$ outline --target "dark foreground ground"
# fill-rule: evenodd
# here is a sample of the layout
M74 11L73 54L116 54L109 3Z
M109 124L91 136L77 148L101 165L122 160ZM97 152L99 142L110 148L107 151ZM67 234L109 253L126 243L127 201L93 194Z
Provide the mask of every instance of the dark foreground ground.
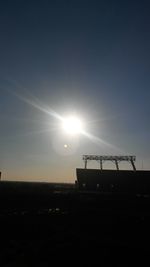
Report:
M16 188L14 184L9 185L4 183L0 185L0 227L1 231L0 244L0 266L38 266L76 266L134 266L138 265L142 266L150 264L150 197L147 195L139 195L123 193L106 193L83 192L79 191L73 187L69 188L49 188L49 190L39 186L37 190L34 190L34 186L24 186Z

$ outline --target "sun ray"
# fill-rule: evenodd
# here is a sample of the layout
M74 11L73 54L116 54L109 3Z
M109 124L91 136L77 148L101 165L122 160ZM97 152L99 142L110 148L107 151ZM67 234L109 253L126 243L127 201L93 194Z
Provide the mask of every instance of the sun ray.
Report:
M41 111L49 115L62 121L63 120L62 116L61 116L52 109L49 107L43 104L38 100L39 103L37 103L33 100L27 98L23 96L16 94L18 97L19 98L26 103L30 105L35 108L36 108Z
M88 138L88 139L94 143L99 146L106 146L107 148L115 150L118 153L123 153L122 149L119 148L109 143L98 137L93 135L90 133L85 131L81 122L79 119L73 116L71 116L67 118L65 118L49 107L39 101L39 99L32 96L31 95L31 99L30 99L15 92L15 95L20 99L26 103L39 110L53 117L62 122L63 126L63 127L66 131L66 133L68 133L72 135L77 135L75 134L79 133L83 135ZM58 127L52 130L56 130L60 128ZM44 133L46 131L44 130L43 130ZM39 131L39 133L42 132L42 131ZM50 129L47 130L50 131Z
M87 132L83 131L82 130L82 134L85 136L94 143L99 146L103 146L102 145L107 147L108 148L115 150L117 153L123 153L125 152L121 149L107 142L102 139Z

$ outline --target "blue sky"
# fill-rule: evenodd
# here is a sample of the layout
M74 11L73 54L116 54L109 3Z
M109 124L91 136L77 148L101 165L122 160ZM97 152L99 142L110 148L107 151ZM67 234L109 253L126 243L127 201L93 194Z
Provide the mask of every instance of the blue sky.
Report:
M4 179L22 180L75 181L75 168L82 165L82 154L133 154L137 156L137 168L150 168L150 151L149 147L150 133L150 125L149 121L150 113L149 101L150 97L150 32L149 1L32 1L0 1L0 32L1 36L0 47L0 147L1 151L0 166ZM76 113L85 121L85 127L88 132L104 141L105 143L93 141L83 136L76 137L72 140L63 134L57 119L41 110L52 110L61 115ZM70 144L70 151L64 151L63 142Z

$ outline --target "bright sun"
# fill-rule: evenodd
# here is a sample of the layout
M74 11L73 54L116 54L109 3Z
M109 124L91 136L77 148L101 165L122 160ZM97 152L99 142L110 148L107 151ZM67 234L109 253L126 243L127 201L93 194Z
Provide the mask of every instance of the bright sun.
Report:
M76 117L72 116L68 117L64 119L63 120L63 128L65 131L67 133L71 135L75 135L81 133L83 130L83 125L81 121L81 120Z

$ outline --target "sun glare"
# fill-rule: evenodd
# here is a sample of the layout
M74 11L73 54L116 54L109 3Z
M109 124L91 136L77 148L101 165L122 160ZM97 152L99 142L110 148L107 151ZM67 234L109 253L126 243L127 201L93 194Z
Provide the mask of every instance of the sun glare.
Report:
M83 130L83 125L81 121L81 120L76 117L71 116L69 117L64 119L63 122L63 128L65 131L67 133L71 135L75 135L81 133Z

